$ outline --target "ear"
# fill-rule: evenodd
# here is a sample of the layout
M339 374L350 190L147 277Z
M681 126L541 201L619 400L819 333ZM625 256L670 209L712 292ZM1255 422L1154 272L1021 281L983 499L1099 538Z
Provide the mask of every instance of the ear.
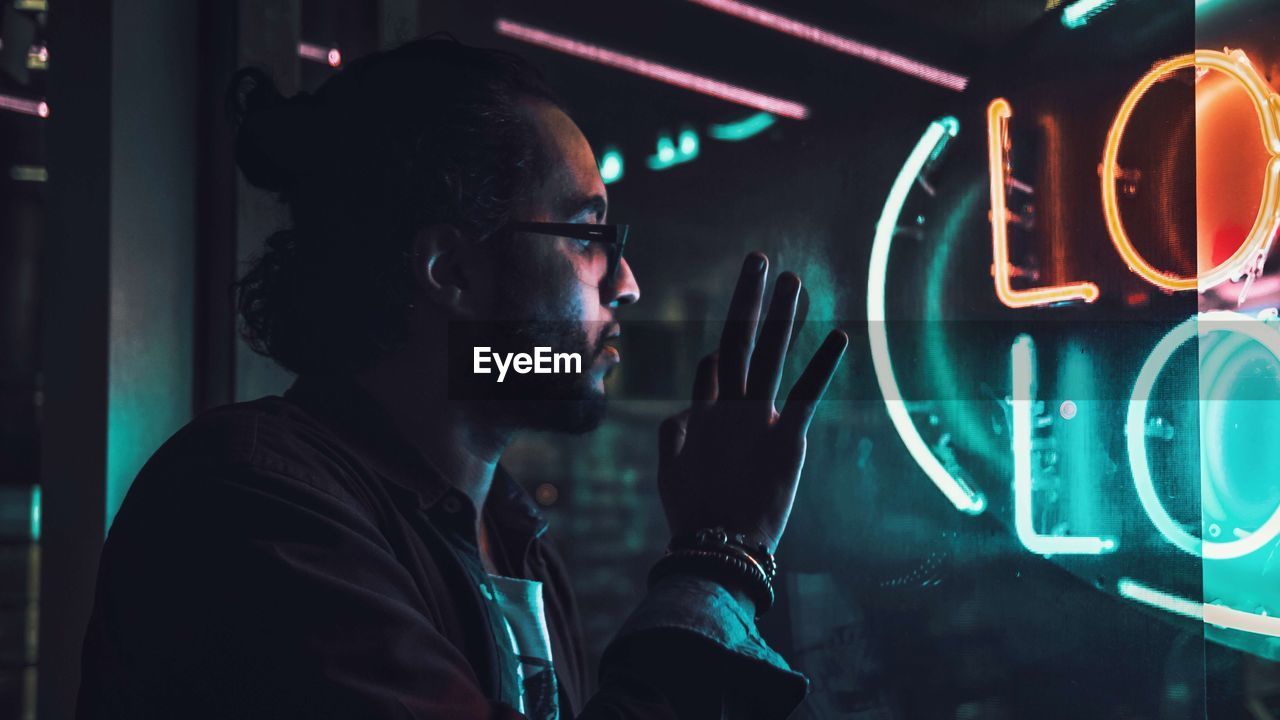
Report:
M441 223L425 227L417 233L411 246L411 266L416 285L429 301L449 311L457 311L463 300L463 294L469 287L463 254L467 247L466 239L454 225Z

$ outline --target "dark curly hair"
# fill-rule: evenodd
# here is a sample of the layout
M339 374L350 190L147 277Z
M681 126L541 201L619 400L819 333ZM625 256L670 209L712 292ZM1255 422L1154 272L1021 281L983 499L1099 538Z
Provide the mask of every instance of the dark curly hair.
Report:
M471 238L483 239L497 230L544 169L535 127L522 106L533 99L559 104L537 72L516 55L466 45L439 34L354 61L312 93L283 98L267 73L255 68L240 69L231 80L226 101L236 130L235 161L250 184L274 192L288 207L292 226L272 234L236 287L242 335L254 350L296 374L356 372L405 343L413 282L406 255L415 232L434 223L452 223Z

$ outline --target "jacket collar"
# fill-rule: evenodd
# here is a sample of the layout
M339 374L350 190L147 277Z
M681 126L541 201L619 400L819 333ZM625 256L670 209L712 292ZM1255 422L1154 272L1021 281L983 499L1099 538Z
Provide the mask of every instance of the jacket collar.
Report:
M285 393L285 398L315 417L340 435L384 478L395 493L424 510L430 510L447 497L460 495L435 468L429 459L400 433L384 410L353 378L346 376L305 376L299 378ZM527 540L542 535L548 526L545 518L529 495L499 463L485 506L502 533L513 539Z

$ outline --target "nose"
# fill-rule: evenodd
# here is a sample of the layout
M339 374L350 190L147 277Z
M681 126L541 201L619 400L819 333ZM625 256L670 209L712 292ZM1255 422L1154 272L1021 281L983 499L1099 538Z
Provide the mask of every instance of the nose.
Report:
M622 257L617 270L617 276L614 282L607 285L609 297L605 298L607 305L611 307L619 307L637 302L640 297L640 289L626 259Z

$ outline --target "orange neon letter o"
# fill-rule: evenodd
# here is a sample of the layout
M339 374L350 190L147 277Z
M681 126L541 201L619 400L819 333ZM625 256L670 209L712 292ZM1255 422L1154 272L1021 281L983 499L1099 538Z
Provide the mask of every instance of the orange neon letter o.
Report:
M1203 292L1227 280L1236 280L1260 266L1280 225L1280 98L1263 79L1241 50L1222 52L1198 49L1193 53L1175 57L1158 64L1131 89L1118 111L1108 134L1100 167L1102 203L1108 231L1117 250L1131 270L1154 285L1172 291L1199 290ZM1255 222L1248 236L1231 257L1197 277L1183 277L1161 271L1147 262L1132 244L1124 227L1117 202L1116 179L1119 148L1128 121L1137 103L1149 89L1175 71L1192 67L1219 71L1235 79L1248 92L1257 113L1265 147L1271 156L1264 180L1263 195Z

